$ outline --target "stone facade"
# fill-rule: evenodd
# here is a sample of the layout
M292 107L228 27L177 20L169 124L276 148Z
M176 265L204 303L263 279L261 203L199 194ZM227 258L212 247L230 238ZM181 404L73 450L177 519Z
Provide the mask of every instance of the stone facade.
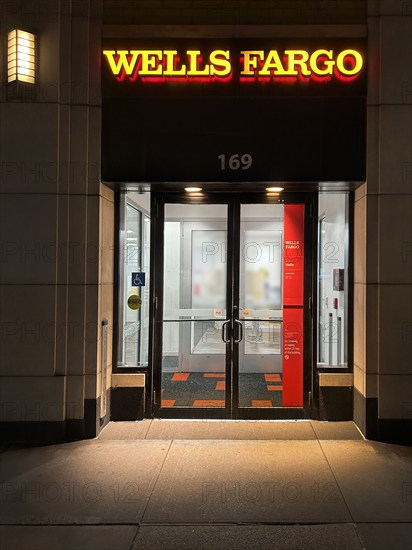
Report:
M358 0L338 1L165 1L31 0L14 2L5 0L0 6L0 88L0 309L1 331L0 368L0 420L8 438L46 437L57 439L93 437L110 416L100 419L101 379L101 322L108 319L108 362L107 385L110 389L113 325L115 215L114 193L100 183L101 98L100 81L100 46L104 27L119 32L119 25L167 25L169 35L173 25L186 26L186 32L195 32L193 25L216 25L231 36L255 34L274 25L291 25L296 36L306 27L323 34L327 25L338 25L342 37L347 26L367 29L369 44L368 128L367 181L355 193L354 298L354 419L366 437L386 439L407 429L412 419L412 2L401 0L363 2ZM38 80L35 100L11 96L7 83L6 60L7 32L17 26L38 35Z

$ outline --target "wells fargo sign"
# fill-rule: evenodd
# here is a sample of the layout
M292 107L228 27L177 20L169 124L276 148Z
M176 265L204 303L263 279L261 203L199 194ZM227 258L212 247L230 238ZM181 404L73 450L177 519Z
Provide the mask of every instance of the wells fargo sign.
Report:
M124 80L148 82L181 81L228 81L236 79L240 81L279 81L314 80L325 81L333 79L352 81L360 75L364 63L363 56L357 49L325 49L243 50L233 55L230 49L215 49L204 55L201 50L190 50L180 51L172 49L103 49L103 55L110 71L119 81Z

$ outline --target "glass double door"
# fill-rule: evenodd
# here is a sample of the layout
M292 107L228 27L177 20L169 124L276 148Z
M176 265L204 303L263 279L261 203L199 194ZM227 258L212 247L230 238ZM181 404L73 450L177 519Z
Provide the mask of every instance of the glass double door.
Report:
M223 198L197 196L188 198L162 195L158 197L158 221L156 225L156 260L155 315L153 347L154 383L153 401L155 417L253 418L302 417L307 400L309 378L305 372L308 354L305 332L308 327L305 282L305 214L307 207L304 197L299 201L287 202L276 197L254 198L254 202L249 195Z

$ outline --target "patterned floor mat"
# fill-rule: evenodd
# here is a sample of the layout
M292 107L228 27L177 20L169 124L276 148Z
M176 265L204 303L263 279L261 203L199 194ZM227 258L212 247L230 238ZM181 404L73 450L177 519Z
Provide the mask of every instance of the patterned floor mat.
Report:
M225 375L221 373L206 373L164 372L162 380L162 407L225 407ZM239 407L282 407L282 375L277 373L240 373L239 378Z

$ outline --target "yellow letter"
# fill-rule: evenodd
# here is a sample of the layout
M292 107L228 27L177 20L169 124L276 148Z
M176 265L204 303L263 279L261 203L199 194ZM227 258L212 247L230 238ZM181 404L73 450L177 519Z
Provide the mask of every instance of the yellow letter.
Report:
M230 75L231 71L230 53L229 50L215 50L211 52L210 57L211 68L210 71L211 76L215 75L220 77L224 77Z
M127 50L103 50L103 54L107 57L110 67L114 75L118 76L123 68L127 76L132 75L136 64L137 58L140 52L136 50L129 51ZM114 56L116 54L120 57L116 63ZM129 63L127 56L129 53L132 57Z
M298 72L295 67L297 65L301 66L301 74L304 76L309 76L311 73L307 66L307 62L309 58L308 52L304 50L285 50L285 54L288 55L288 69L287 74L294 75L298 75ZM296 59L296 56L300 56L300 59Z
M263 61L264 55L264 51L259 51L243 51L239 52L243 55L243 70L241 71L241 75L251 76L255 75L258 68L258 58Z
M210 66L207 64L203 70L199 69L197 65L198 59L201 55L201 52L197 50L191 50L186 52L189 58L189 69L186 74L189 76L208 76L210 73Z
M163 53L166 60L166 66L163 72L164 76L179 76L186 75L186 65L182 65L180 69L175 68L174 64L174 60L178 53L176 50L164 50Z
M160 62L162 59L162 50L141 50L142 57L142 61L141 66L139 71L139 75L144 76L149 75L162 75L163 67L160 63L156 66L157 62Z
M348 49L341 52L338 56L336 60L336 66L340 73L347 76L351 76L359 73L363 65L363 59L360 53L355 50ZM346 56L351 56L355 59L355 63L354 68L348 69L344 66L344 60Z
M259 75L270 76L272 69L274 76L289 74L285 70L283 66L277 50L270 50L267 58L261 70L259 71Z
M320 49L315 51L314 51L310 57L310 66L313 72L317 75L322 75L320 76L329 75L333 75L333 68L335 63L333 60L333 50L326 50ZM324 68L318 67L318 58L321 56L325 56L330 61L323 61Z

